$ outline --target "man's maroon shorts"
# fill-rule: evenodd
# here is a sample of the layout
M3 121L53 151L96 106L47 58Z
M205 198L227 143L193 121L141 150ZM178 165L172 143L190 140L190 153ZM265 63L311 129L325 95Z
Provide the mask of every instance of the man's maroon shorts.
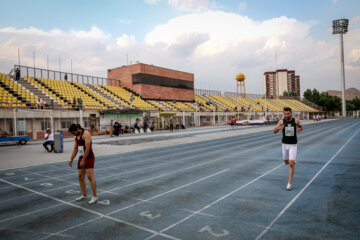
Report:
M94 168L95 160L95 158L87 158L85 161L85 167L83 168L88 169ZM80 167L80 163L83 157L81 157L83 156L79 157L78 164L78 169L84 169Z

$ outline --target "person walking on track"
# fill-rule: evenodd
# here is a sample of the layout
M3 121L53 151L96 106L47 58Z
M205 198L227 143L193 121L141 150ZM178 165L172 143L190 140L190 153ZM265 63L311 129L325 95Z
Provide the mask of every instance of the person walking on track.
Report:
M69 133L70 132L75 136L74 149L70 160L68 164L71 168L74 157L79 153L78 166L78 172L79 182L82 193L80 197L76 198L76 201L80 201L85 200L87 196L86 189L85 175L87 175L92 191L92 199L87 203L91 204L95 204L98 200L96 192L96 181L94 175L94 171L95 157L92 148L92 138L90 133L82 128L79 124L72 124L69 129Z
M282 143L282 151L284 162L285 164L289 165L289 176L288 183L286 189L290 191L292 188L292 181L296 162L297 148L297 133L301 132L304 129L299 120L292 117L292 112L291 108L285 107L283 111L284 111L284 119L280 120L274 130L275 135L278 131L282 130L283 134Z

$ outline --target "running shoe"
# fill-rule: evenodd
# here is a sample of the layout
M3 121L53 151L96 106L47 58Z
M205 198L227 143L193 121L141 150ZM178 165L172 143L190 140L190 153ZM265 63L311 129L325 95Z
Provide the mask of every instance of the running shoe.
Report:
M86 199L86 196L82 195L80 197L76 198L76 201L80 202L81 201Z
M92 196L91 200L87 203L90 204L94 204L98 201L98 197L96 197Z
M286 188L289 192L292 188L292 185L288 183Z

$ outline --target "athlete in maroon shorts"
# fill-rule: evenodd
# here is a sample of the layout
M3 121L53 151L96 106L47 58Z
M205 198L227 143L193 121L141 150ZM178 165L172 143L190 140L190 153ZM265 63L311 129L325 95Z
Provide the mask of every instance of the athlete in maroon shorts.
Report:
M87 203L92 204L97 202L98 198L96 192L96 181L94 177L94 168L95 158L94 154L92 150L92 141L91 134L83 129L79 124L72 124L68 130L75 136L74 141L75 139L74 149L70 160L68 164L71 168L74 157L79 153L78 168L79 183L83 195L75 199L79 201L85 200L87 195L86 188L85 175L87 175L92 191L92 199Z

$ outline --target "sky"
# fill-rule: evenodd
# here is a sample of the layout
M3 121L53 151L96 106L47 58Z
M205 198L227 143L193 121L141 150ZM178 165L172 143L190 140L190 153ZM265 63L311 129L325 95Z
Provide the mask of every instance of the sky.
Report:
M332 20L346 18L350 20L349 31L344 36L344 44L346 88L354 87L360 89L360 0L304 0L300 1L286 0L106 0L99 1L83 0L32 0L2 0L0 19L0 72L9 73L13 65L18 63L18 49L20 49L21 65L33 66L33 53L35 53L35 66L41 68L47 68L47 56L49 60L49 69L59 70L59 56L61 60L61 70L71 72L71 63L73 72L86 75L105 77L108 69L138 62L193 73L195 78L195 88L214 90L236 92L235 76L239 73L245 74L246 92L257 94L264 93L264 72L284 69L295 70L300 77L301 91L315 88L321 91L331 90L341 90L341 79L339 35L332 35Z

